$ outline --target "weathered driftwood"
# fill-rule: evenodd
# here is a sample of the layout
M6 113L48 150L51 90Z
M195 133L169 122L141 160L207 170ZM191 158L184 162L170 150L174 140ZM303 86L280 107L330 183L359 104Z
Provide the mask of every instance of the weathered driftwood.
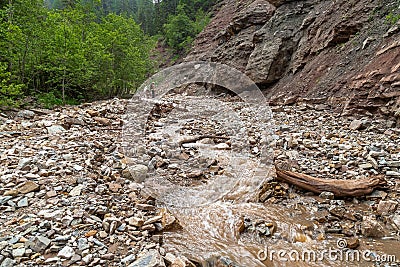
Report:
M334 193L335 196L340 197L353 197L365 195L370 194L376 187L383 186L386 184L385 180L381 177L370 177L361 179L353 180L322 179L299 173L288 171L282 170L276 167L277 179L299 187L306 190L316 193L320 193L324 191L328 191Z

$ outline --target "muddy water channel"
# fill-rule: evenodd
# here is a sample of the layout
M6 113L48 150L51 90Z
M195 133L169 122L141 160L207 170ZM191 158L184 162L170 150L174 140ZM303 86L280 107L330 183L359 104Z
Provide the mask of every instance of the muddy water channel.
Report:
M311 212L300 209L286 208L280 205L246 203L233 205L224 203L217 203L203 208L174 211L174 213L181 222L182 230L165 233L166 248L174 253L185 256L199 263L203 266L398 266L393 262L400 257L400 243L396 240L359 238L360 245L355 249L346 248L346 242L353 242L347 237L325 233L321 225L315 223Z
M162 100L143 99L153 106L146 121L145 135L134 137L136 149L131 157L148 168L150 175L143 183L143 191L153 196L160 207L165 208L178 220L174 228L163 232L163 246L168 252L186 257L201 266L398 266L396 262L400 259L400 244L397 230L390 221L379 220L371 215L371 208L368 201L357 201L353 199L338 199L329 195L313 195L288 185L275 182L274 160L277 140L275 122L269 109L259 106L254 107L231 97L200 97L171 94ZM131 125L132 134L138 133L135 125ZM137 108L138 102L131 105ZM148 113L142 112L143 118Z

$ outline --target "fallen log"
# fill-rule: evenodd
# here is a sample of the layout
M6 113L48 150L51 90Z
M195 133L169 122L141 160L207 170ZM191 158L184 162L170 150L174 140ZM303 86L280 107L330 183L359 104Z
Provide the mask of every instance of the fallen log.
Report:
M335 196L340 197L355 197L370 194L375 188L384 186L386 183L382 176L369 177L360 179L352 180L324 179L320 178L316 178L305 174L283 170L276 168L277 179L296 186L303 189L316 193L320 193L324 191L332 192Z

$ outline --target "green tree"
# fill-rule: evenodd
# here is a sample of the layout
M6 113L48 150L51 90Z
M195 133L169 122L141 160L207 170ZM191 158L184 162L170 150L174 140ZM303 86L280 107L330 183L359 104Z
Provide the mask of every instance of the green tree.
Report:
M152 66L149 57L149 51L154 46L154 42L143 33L138 25L130 18L125 18L110 13L104 20L100 28L101 34L99 34L102 43L108 55L108 62L104 65L107 75L104 75L103 80L105 79L112 82L109 87L109 95L126 93L131 88L137 87L143 82Z
M7 69L7 64L3 62L0 62L0 105L2 106L15 105L18 97L21 96L22 92L23 85L21 84L15 84L13 83L11 78L11 74Z
M19 95L21 89L25 95L39 96L47 102L67 102L71 98L84 98L89 99L101 96L112 96L118 94L124 94L135 89L148 75L152 68L149 52L154 46L152 39L145 35L138 24L131 18L122 15L110 14L104 17L99 15L97 9L101 6L99 1L79 3L60 9L48 9L47 6L56 3L50 1L45 3L40 0L16 0L0 9L0 62L3 62L1 78L3 97Z
M199 9L195 15L194 14L194 19L191 19L187 13L187 6L184 4L179 4L177 8L177 15L172 15L168 18L168 22L164 24L165 36L167 43L171 47L176 51L181 53L187 51L190 47L194 38L208 23L210 18L202 9Z
M195 27L193 22L187 15L185 11L184 5L179 5L178 8L177 15L172 16L172 15L168 18L168 22L164 25L165 33L166 40L169 46L176 50L177 52L181 52L186 50L191 43L195 34Z
M144 32L148 34L153 35L156 33L155 25L154 24L155 20L154 7L152 0L137 0L137 11L134 17L136 21L140 24Z

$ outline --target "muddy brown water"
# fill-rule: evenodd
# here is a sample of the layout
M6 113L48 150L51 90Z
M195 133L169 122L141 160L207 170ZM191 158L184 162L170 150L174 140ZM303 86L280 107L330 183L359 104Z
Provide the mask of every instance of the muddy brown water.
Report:
M178 219L183 229L165 233L164 240L167 250L178 255L183 255L197 262L202 266L398 266L394 262L400 260L400 242L396 240L374 239L360 238L360 245L356 250L344 249L337 244L344 237L329 235L320 240L307 233L309 228L313 232L324 234L317 224L311 219L312 214L304 209L293 210L274 204L265 204L249 203L233 204L217 202L212 205L190 209L170 209ZM249 232L241 232L240 226L244 217L256 220L260 220L274 224L276 228L274 234L268 237ZM378 256L382 259L380 263L375 262Z

